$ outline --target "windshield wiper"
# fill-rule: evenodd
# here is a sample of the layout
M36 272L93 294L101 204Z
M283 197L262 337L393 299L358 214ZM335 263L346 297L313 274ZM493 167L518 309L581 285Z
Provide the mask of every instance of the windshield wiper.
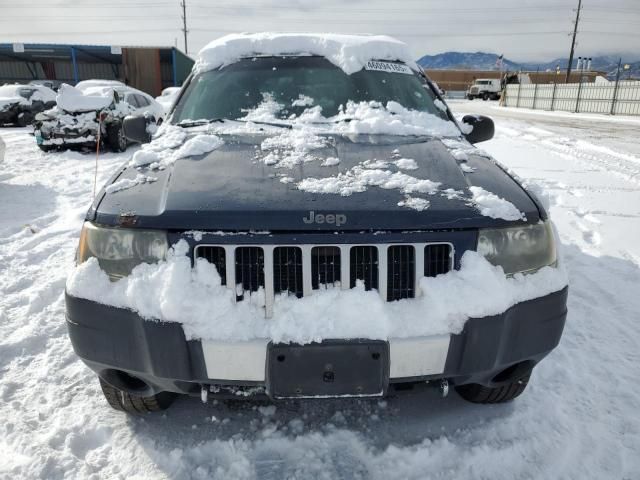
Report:
M240 122L257 124L261 125L265 125L283 128L291 129L293 128L291 124L284 124L272 122L259 121L249 120L235 120Z
M207 119L203 119L191 121L184 121L177 123L177 126L184 128L187 128L206 125L214 123L234 122L251 123L272 126L282 128L292 129L292 126L289 124L285 124L269 122L248 120L242 119L231 119L220 117L221 118Z
M203 119L191 121L182 121L176 124L178 126L184 128L206 125L213 123L223 123L229 119L223 118L215 118L213 119Z

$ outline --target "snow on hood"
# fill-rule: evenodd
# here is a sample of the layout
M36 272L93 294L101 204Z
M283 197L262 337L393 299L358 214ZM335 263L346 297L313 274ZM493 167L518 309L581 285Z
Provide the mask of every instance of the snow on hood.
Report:
M402 61L415 70L420 71L406 44L389 36L377 35L356 35L297 33L280 33L265 32L251 34L245 33L227 35L211 42L200 51L194 67L194 74L232 64L242 58L265 55L311 55L322 56L349 75L362 69L369 60L394 60Z
M67 84L63 84L60 89L56 98L57 105L61 109L68 112L85 112L102 110L108 107L114 100L114 90L108 86L89 86L81 90Z
M214 265L200 257L192 268L187 243L182 239L172 249L166 261L155 264L140 264L129 276L112 283L93 257L76 268L66 282L69 295L135 311L145 319L181 323L188 339L243 341L254 339L270 339L276 342L294 342L303 344L330 338L336 339L363 338L382 340L454 333L459 333L468 319L498 314L518 303L558 291L568 284L566 274L562 268L545 267L534 274L506 277L501 267L493 266L477 252L469 251L463 255L460 269L432 278L422 278L419 285L422 295L415 299L385 302L376 291L366 291L363 284L351 290L342 290L338 287L315 292L310 296L299 299L284 295L275 297L273 318L264 321L264 292L260 291L243 302L234 302L235 292L223 285Z

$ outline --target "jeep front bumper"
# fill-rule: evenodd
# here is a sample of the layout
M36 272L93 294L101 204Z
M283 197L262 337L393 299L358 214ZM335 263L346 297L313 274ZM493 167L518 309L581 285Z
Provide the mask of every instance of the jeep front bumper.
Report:
M445 378L456 385L475 383L491 386L507 380L505 372L516 371L520 365L530 369L558 345L565 324L568 287L549 295L517 304L501 314L468 320L461 334L402 339L392 339L387 342L363 340L338 340L323 342L322 357L313 351L319 344L304 346L272 344L266 339L238 343L186 340L181 324L145 320L134 312L66 295L66 312L69 334L75 351L88 366L109 383L118 388L142 395L149 395L163 390L199 396L203 386L213 393L248 396L251 392L264 393L273 397L291 396L365 396L384 395L396 384L407 384ZM355 390L343 395L338 389L358 384L358 378L352 378L343 384L335 381L329 371L342 368L357 377L358 372L371 377L361 387L362 395ZM296 364L286 367L275 365L279 356L298 359ZM295 377L312 377L303 387L297 386ZM383 363L365 364L365 356ZM295 378L289 383L281 377L290 375ZM274 371L284 372L279 378L273 379ZM322 371L312 370L317 363ZM307 388L314 394L306 395Z

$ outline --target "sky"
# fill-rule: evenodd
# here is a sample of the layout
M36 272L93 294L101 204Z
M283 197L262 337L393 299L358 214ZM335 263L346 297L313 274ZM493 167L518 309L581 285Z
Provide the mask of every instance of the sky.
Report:
M543 61L568 56L578 0L448 0L198 0L185 0L188 26L188 53L193 55L210 40L231 32L281 31L389 34L407 43L416 57L448 51L483 51L501 54L514 61ZM69 43L132 46L177 46L184 51L180 0L20 0L0 0L0 42L45 43ZM576 56L593 56L605 54L622 54L630 61L640 60L640 0L583 0Z

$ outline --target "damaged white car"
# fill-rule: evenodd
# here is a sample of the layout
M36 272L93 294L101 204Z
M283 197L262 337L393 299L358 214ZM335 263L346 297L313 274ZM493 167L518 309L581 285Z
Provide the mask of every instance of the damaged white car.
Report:
M122 128L123 119L128 115L137 115L145 117L150 126L161 125L165 114L162 106L146 93L124 85L117 81L81 81L76 88L65 84L60 89L56 98L56 107L37 115L34 124L34 133L38 146L45 151L70 148L95 150L97 143L102 148L108 148L114 151L124 151L132 142L125 137Z

